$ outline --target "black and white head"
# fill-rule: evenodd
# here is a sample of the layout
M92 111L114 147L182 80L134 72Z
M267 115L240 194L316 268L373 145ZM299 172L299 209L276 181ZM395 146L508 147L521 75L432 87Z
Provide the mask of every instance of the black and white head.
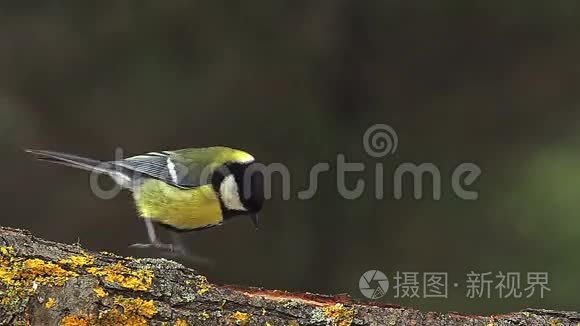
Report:
M246 215L250 216L257 228L257 214L262 208L264 200L264 184L263 165L257 162L252 159L233 161L228 162L214 172L212 176L212 183L214 190L218 193L225 219L235 216Z

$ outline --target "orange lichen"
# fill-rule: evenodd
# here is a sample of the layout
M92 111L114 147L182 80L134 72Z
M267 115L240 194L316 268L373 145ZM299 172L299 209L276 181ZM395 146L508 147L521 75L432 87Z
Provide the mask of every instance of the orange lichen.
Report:
M9 247L0 247L0 285L4 285L4 289L0 288L0 305L13 305L17 304L34 293L39 285L56 286L62 286L69 278L79 276L74 272L66 270L57 264L36 258L30 259L14 256L14 250Z
M250 314L238 311L237 311L233 313L231 317L232 321L237 325L241 325L244 326L249 324L250 316Z
M60 325L71 326L106 325L149 326L149 320L157 311L152 300L147 301L140 298L130 298L119 296L114 298L115 307L114 307L99 314L98 316L88 315L67 316L63 318Z
M137 291L145 291L149 290L153 279L153 272L148 269L140 269L134 270L122 265L120 262L115 264L102 267L90 267L86 269L88 273L97 276L102 277L105 281L117 284L122 287Z
M51 297L50 297L45 304L45 308L50 309L56 305L56 299Z
M21 277L30 278L42 285L53 285L62 286L66 280L67 280L71 277L75 277L79 275L74 272L65 270L60 266L51 262L46 262L40 259L34 258L36 259L28 259L24 260L22 269L20 275Z
M60 326L86 326L90 325L90 318L86 316L74 316L70 315L72 316L65 316L62 320L61 319Z
M355 310L352 308L346 308L343 304L337 303L337 304L326 307L323 310L325 315L332 321L332 325L343 326L350 326L354 320Z
M140 298L129 298L120 296L116 296L114 299L115 307L100 315L95 324L110 325L120 325L143 326L149 325L149 320L157 311L152 300L147 301Z
M188 325L187 321L186 321L182 319L177 319L175 323L174 322L174 326L188 326Z
M123 307L125 314L137 315L146 317L150 318L158 312L154 304L153 300L144 300L140 298L128 298L120 296L116 296L114 299L115 304Z

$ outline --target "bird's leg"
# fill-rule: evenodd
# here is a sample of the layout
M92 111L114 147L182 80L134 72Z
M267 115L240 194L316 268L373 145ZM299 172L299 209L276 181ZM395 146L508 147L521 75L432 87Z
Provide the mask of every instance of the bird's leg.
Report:
M169 233L171 237L171 241L175 252L184 256L188 255L188 251L184 245L181 236L176 232L170 230Z
M199 265L204 265L211 268L215 265L215 262L211 259L189 253L189 252L183 244L179 233L171 229L168 230L172 240L172 244L166 244L161 242L158 237L155 228L155 224L149 219L145 217L144 221L149 239L149 243L136 243L129 246L132 248L152 248L167 251L169 256L179 257Z
M158 238L156 234L155 227L152 221L148 218L143 218L146 227L149 240L149 243L136 243L129 246L135 248L154 248L164 250L173 251L175 247L171 244L166 244L161 242Z
M183 245L182 236L181 238L180 233L169 229L169 233L171 237L173 246L172 254L173 254L186 260L197 265L201 265L205 266L212 269L215 265L215 261L209 258L204 257L199 255L193 254Z

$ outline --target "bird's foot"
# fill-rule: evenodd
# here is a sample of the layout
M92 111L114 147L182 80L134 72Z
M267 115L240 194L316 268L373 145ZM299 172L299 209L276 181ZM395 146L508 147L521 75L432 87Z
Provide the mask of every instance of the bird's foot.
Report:
M155 242L151 243L136 243L129 246L130 248L145 249L152 249L150 248L166 251L173 252L175 249L174 245L170 244L167 244L159 242Z
M130 248L145 249L155 249L160 250L166 252L167 257L172 257L181 258L196 264L203 265L213 269L215 263L213 260L200 256L190 254L184 247L180 245L168 244L157 242L152 243L136 243L129 246Z

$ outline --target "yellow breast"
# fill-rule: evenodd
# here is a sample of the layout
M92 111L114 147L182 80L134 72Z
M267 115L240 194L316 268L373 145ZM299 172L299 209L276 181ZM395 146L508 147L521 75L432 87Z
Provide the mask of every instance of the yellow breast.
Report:
M196 229L219 224L223 221L223 217L219 200L211 185L205 185L191 189L181 189L174 187L155 179L148 179L143 182L143 184L134 191L134 196L137 208L141 216L179 229Z

